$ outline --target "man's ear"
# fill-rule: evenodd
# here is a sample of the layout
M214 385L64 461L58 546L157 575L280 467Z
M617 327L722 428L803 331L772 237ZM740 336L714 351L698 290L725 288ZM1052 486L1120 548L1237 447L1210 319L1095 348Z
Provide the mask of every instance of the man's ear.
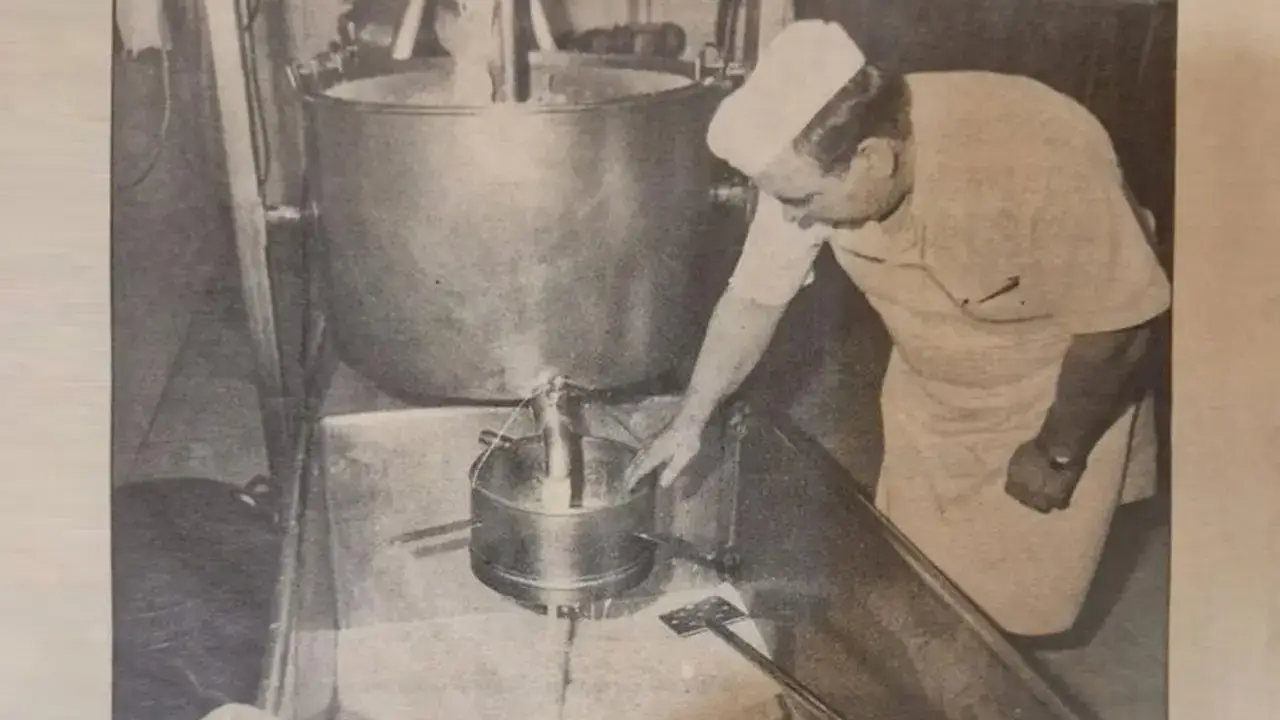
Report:
M892 177L897 171L898 158L892 141L882 138L870 138L863 141L859 146L857 154L866 169L866 173L871 179L886 180Z

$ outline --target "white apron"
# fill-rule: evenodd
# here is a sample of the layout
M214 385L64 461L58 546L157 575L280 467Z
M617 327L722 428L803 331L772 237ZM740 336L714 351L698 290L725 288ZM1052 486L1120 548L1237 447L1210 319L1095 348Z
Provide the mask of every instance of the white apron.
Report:
M846 253L837 253L846 269L884 319L895 345L882 390L885 454L875 504L935 565L1007 632L1028 635L1054 634L1071 628L1089 590L1116 505L1152 496L1155 490L1155 423L1150 399L1127 411L1098 444L1067 510L1044 515L1023 506L1004 493L1008 463L1016 447L1035 436L1055 395L1058 375L1070 337L1047 321L1014 322L1029 304L1026 288L1002 292L999 297L962 310L956 298L986 298L993 290L994 276L953 275L944 286L941 274L918 265L866 262Z

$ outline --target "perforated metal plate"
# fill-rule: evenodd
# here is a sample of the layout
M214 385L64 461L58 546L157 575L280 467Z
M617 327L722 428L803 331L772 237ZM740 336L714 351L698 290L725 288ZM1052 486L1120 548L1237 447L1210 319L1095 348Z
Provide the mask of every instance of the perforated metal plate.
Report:
M661 615L660 620L671 630L681 637L693 635L707 630L707 619L714 619L723 625L727 625L747 619L745 612L723 597L716 595L694 604L685 606Z

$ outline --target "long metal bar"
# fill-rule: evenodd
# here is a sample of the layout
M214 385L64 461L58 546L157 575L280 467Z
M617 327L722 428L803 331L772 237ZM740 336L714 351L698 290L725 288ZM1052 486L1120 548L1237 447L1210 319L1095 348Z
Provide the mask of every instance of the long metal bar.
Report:
M393 44L392 59L399 61L409 60L412 56L424 17L427 0L410 0L405 10Z
M707 629L730 646L738 653L785 688L791 695L819 717L828 720L847 720L815 694L805 685L718 620L707 618L706 623Z
M280 578L297 578L300 570L305 504L304 498L315 427L314 411L304 411L299 414L297 433L286 473L280 476L283 495L281 506L281 521L284 527L284 535L280 552ZM272 619L264 662L263 678L259 688L258 707L274 716L280 717L288 699L285 693L290 689L286 683L296 627L296 588L293 582L279 582L276 587L272 603Z
M271 619L261 681L259 685L257 707L276 717L282 717L291 700L290 693L296 690L287 683L290 666L298 662L293 653L298 619L298 584L294 581L302 576L303 546L309 486L314 471L313 456L328 378L320 367L331 358L329 336L321 322L308 346L308 358L303 362L304 372L301 387L303 401L297 408L292 425L295 430L285 473L277 476L282 494L280 520L283 530L279 564L281 581L276 584L272 600Z
M718 532L721 545L727 548L736 548L738 540L737 535L738 514L740 505L742 474L741 459L746 433L747 416L748 409L744 402L736 402L730 411L726 431L728 435L726 446L727 455L726 459L725 476L720 488L722 494L719 503Z
M1080 720L1080 715L1049 684L997 628L991 620L953 583L899 530L874 505L873 499L858 490L856 482L850 479L840 485L839 502L858 517L870 520L863 530L882 537L913 572L914 576L949 608L982 642L999 660L1002 665L1045 705L1053 717L1065 720ZM815 441L808 437L784 417L757 407L752 412L761 418L783 442L798 454L812 459L835 476L847 478L847 472ZM919 636L921 631L898 627L897 632Z
M516 9L517 0L498 0L501 14L500 18L502 46L503 80L503 100L507 102L519 102L523 100L519 95L520 91L518 79L519 73L519 66L518 35L516 25L517 14Z
M757 62L761 48L760 43L762 0L745 0L744 5L745 16L743 20L744 25L742 41L742 53L740 59L749 67L753 67Z
M288 440L290 433L290 410L286 395L268 258L268 227L265 204L258 183L258 170L254 150L253 126L240 19L236 4L222 0L205 0L203 9L208 27L223 148L228 176L240 281L254 354L264 436L271 475L279 479L288 468Z

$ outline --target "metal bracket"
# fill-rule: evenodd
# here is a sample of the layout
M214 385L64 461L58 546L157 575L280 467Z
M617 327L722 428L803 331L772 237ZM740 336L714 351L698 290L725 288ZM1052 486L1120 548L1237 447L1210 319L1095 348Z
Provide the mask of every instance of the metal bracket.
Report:
M707 551L682 538L670 535L643 533L635 535L640 539L669 548L674 559L682 560L713 571L725 582L737 582L741 574L742 558L735 549L725 546Z
M742 83L750 73L750 66L744 62L727 60L721 49L713 43L707 43L695 59L695 79L706 84L722 84L728 89L734 89Z
M714 203L738 207L748 212L754 207L756 194L756 190L752 184L744 178L736 178L711 184L710 193L711 199Z
M295 62L285 67L290 84L295 91L303 93L319 92L344 80L357 59L358 47L353 44L341 44L334 41L327 51L320 53L308 60Z
M290 206L268 206L265 210L265 218L268 226L295 225L312 222L318 217L318 209L313 205L306 209Z

